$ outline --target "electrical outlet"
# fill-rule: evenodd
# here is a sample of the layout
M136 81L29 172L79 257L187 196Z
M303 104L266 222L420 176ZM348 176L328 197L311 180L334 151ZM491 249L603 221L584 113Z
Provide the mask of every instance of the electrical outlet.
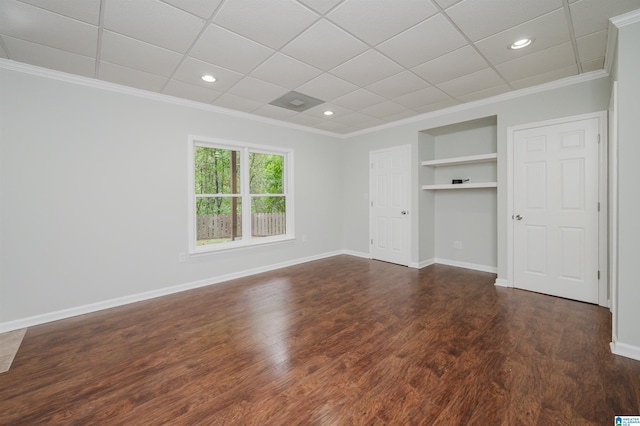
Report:
M461 250L462 248L462 242L458 241L455 241L454 244L454 249Z
M186 262L186 253L182 252L180 252L179 255L179 262Z

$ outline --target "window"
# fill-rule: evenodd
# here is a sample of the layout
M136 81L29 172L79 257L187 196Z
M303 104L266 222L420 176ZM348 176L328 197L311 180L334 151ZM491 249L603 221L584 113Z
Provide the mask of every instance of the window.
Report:
M190 184L190 252L195 253L206 252L284 240L293 238L293 222L291 182L293 155L292 151L268 147L262 147L190 136L189 144Z

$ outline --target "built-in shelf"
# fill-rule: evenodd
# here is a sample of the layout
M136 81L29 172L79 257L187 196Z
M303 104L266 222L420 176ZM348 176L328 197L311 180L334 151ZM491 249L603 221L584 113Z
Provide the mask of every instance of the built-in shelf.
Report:
M497 153L488 153L490 154L485 154L468 156L424 161L421 164L424 166L436 167L445 166L449 166L467 164L487 162L493 162L497 161Z
M497 182L480 182L478 183L451 184L422 185L424 186L420 187L424 190L437 190L460 189L468 189L489 188L493 188L497 187Z

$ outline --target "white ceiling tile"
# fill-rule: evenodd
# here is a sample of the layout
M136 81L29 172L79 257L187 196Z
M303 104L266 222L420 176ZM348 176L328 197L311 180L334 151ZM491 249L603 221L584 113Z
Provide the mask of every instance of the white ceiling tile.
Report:
M576 37L582 37L588 34L607 29L608 25L608 19L640 8L640 0L580 0L570 5L571 16Z
M584 62L603 57L605 56L607 40L607 31L603 30L577 39L577 43L579 56L581 62Z
M251 112L259 107L265 103L233 95L229 93L224 93L219 97L214 100L213 104L217 106L229 109L234 110L245 112Z
M129 68L103 61L99 63L99 71L98 76L100 79L127 86L155 92L159 92L168 80L164 77Z
M488 98L511 91L512 89L506 84L494 87L471 93L460 96L456 98L464 103Z
M466 94L475 92L499 86L506 83L492 68L487 68L446 82L438 84L437 87L451 96L457 98Z
M342 135L346 135L350 133L356 132L360 130L369 129L374 127L378 125L379 124L371 124L375 122L370 122L372 123L361 124L357 126L351 126L336 130L333 132ZM379 119L380 125L384 124L384 121L380 120Z
M412 67L430 60L461 47L465 45L466 41L450 23L441 15L437 15L420 24L394 37L382 44L378 46L379 50L405 67Z
M353 113L338 117L334 118L333 121L343 124L347 126L352 126L371 122L377 119L376 118L357 112L353 112Z
M332 102L340 106L356 111L372 106L385 101L383 97L370 92L364 89L360 89L348 94L333 100Z
M358 89L358 86L352 84L327 73L324 73L318 77L296 88L296 91L324 100L329 101L341 96L352 92Z
M460 2L462 0L435 0L435 1L441 8L445 9L455 4Z
M311 108L299 114L302 115L307 115L311 117L318 117L324 120L332 120L338 117L344 116L353 113L354 111L347 108L342 107L332 103L325 103ZM328 110L332 111L334 114L330 116L325 116L323 113Z
M408 108L392 101L386 101L359 111L362 113L376 118L385 119L387 116L394 115L406 112Z
M606 58L602 57L601 58L597 58L592 60L581 62L582 71L585 72L600 70L604 68L604 63L605 59Z
M104 28L159 46L184 54L192 44L202 29L205 20L156 0L107 0L104 15Z
M288 118L287 121L292 123L297 124L304 126L314 126L326 120L318 116L305 115L300 113L295 115Z
M105 30L103 32L102 41L101 60L151 73L168 77L173 73L183 56L175 52Z
M367 46L361 42L334 25L325 20L321 20L308 29L281 50L282 52L318 68L327 71L367 50Z
M521 89L538 85L568 77L574 76L578 74L577 64L576 66L575 64L570 66L541 74L537 74L533 76L511 82L509 84L516 89Z
M541 74L570 66L576 63L572 45L569 41L563 44L497 65L496 68L509 82L522 79L537 74Z
M194 46L190 53L193 57L218 66L242 73L249 73L256 67L274 53L273 49L268 48L220 27L212 24L207 29Z
M473 41L479 40L542 15L551 11L562 7L562 0L490 0L465 0L446 10L447 14L461 30Z
M427 82L409 71L404 71L370 85L365 88L370 91L386 98L390 99L431 86Z
M284 120L298 114L296 111L292 111L284 108L272 105L267 104L255 109L252 113L262 116L279 120Z
M218 7L223 0L163 0L163 1L183 10L196 15L205 19L209 19L213 13Z
M29 5L12 0L1 0L0 5L0 34L7 35L12 37L87 56L96 57L98 30L95 26Z
M444 101L450 99L450 97L439 89L435 87L430 87L398 97L393 100L411 109L416 110L422 106Z
M427 113L443 109L454 106L459 105L461 102L451 98L440 102L439 102L423 106L416 109L419 113Z
M335 132L339 132L343 129L346 129L348 126L339 122L335 121L325 121L312 126L315 128L322 130L330 131Z
M371 49L333 69L329 72L334 75L352 83L365 86L401 72L403 68L375 50Z
M178 68L172 77L183 82L222 92L230 88L243 78L242 74L223 68L189 57L188 56ZM216 81L211 83L203 81L201 77L206 74L216 77Z
M288 89L250 77L245 77L230 89L229 88L228 93L238 96L254 100L263 103L268 103L289 92Z
M343 1L341 0L298 0L303 4L319 13L323 15L332 9L337 5Z
M486 58L493 64L498 64L561 44L570 40L570 34L565 14L563 9L559 9L550 13L499 33L475 43L477 47ZM526 48L514 50L508 48L512 43L523 38L527 38L534 39L534 42Z
M386 0L347 0L338 7L328 14L328 18L360 39L373 46L378 44L437 13L437 9L429 2L422 0L404 0L399 8L398 3Z
M213 22L232 31L273 48L278 49L288 42L318 19L318 15L293 0L227 0L215 17Z
M577 75L579 59L582 73L604 68L608 18L640 8L640 0L404 0L400 2L385 0L0 0L0 57L80 75L97 78L204 103L340 133L346 133L502 93ZM299 114L265 104L292 89L328 102ZM512 51L506 48L517 37L532 34L536 42L526 50ZM573 20L577 42L577 53L570 42L568 16ZM205 73L214 75L218 81L209 84L199 78ZM331 118L321 114L329 108L336 112ZM103 34L98 34L101 8Z
M222 94L222 92L205 88L197 85L190 84L175 80L170 80L164 89L162 93L177 97L204 103L210 103Z
M385 122L392 122L402 120L408 118L413 117L419 114L419 113L413 110L408 109L403 112L397 114L391 115L384 117Z
M432 84L436 84L478 71L487 67L488 63L477 52L473 47L468 45L420 65L413 68L411 70Z
M84 76L93 78L95 75L95 59L58 49L6 36L1 37L7 47L8 53L13 60L60 71ZM0 54L2 50L0 47Z
M276 53L251 73L251 75L262 80L287 88L293 89L321 74L323 71L280 53Z
M371 120L362 122L348 127L346 128L351 132L353 132L357 130L360 130L382 125L386 123L386 120L382 120L378 118L372 118Z
M66 0L62 1L40 0L21 0L23 3L27 3L68 17L86 22L95 25L99 24L100 5L101 1L99 0Z

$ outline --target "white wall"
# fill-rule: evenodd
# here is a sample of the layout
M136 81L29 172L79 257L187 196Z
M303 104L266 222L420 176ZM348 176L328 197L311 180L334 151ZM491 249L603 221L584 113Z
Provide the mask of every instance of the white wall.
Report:
M356 253L368 253L368 178L368 151L411 143L413 156L411 221L414 233L411 262L416 264L437 254L419 249L435 238L435 230L419 226L420 215L432 208L432 200L420 188L420 131L497 114L498 181L497 200L497 261L499 277L506 279L506 216L506 162L506 127L607 109L610 90L609 79L605 77L518 98L445 111L392 127L342 139L209 111L0 68L0 327L6 329L65 310L157 292L196 282L202 284L233 274L347 250ZM187 134L289 147L295 149L296 241L236 251L192 257L186 263L178 263L178 253L187 251Z
M640 240L640 191L638 187L640 180L640 101L640 54L638 48L640 37L640 22L619 28L618 41L617 71L618 87L618 117L619 121L618 132L618 245L618 304L617 309L618 341L614 343L618 353L624 353L640 360L640 270L638 266L640 251L637 244Z
M412 228L419 238L413 240L412 262L417 263L434 257L434 253L417 249L430 245L424 238L434 238L430 230L423 231L418 225L419 219L431 202L419 187L420 179L425 177L419 173L419 142L422 131L459 122L497 115L498 188L497 193L497 256L498 278L507 280L507 196L506 192L507 172L506 155L507 127L517 125L606 110L610 95L610 80L606 75L592 80L491 103L480 102L460 108L452 108L418 120L409 120L404 124L355 135L345 142L344 157L345 162L344 203L344 247L350 251L368 253L368 223L362 219L368 217L368 206L361 194L367 192L368 184L367 160L369 151L393 146L409 144L413 146L413 158L415 166L413 173L414 190L412 196Z
M343 165L339 150L344 142L332 137L190 107L0 68L0 327L7 328L61 311L215 278L263 267L331 253L342 249L342 209L340 197ZM187 251L187 138L189 134L293 148L295 159L295 220L297 240L236 251L191 257L184 263L178 263L178 253Z

